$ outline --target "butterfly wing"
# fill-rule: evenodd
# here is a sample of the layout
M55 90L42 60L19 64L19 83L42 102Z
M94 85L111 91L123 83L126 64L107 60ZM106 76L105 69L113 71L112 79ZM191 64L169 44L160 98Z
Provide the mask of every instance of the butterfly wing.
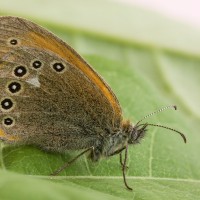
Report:
M1 25L1 30L5 33L4 42L10 43L5 40L12 39L13 35L20 40L18 45L24 46L35 47L39 47L46 50L53 52L58 55L65 60L70 63L75 67L80 69L84 74L86 76L102 91L103 95L107 98L109 103L113 108L115 115L114 119L117 120L121 114L121 108L118 101L116 97L110 88L94 70L83 60L81 56L68 45L60 39L51 33L47 31L41 27L31 22L24 19L13 17L1 17L0 21Z
M0 88L2 92L0 95L1 101L0 118L2 122L0 126L0 138L10 142L22 141L28 143L38 144L52 150L65 148L70 149L85 148L91 145L96 137L108 133L112 133L112 129L120 127L121 119L121 108L115 96L111 90L102 79L72 48L52 34L33 23L23 19L12 17L0 17L0 35L2 36L0 40Z

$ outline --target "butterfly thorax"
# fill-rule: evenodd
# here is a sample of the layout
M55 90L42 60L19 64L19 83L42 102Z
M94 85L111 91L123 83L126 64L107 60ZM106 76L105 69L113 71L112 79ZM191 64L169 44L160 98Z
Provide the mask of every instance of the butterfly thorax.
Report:
M91 154L91 158L93 161L97 161L98 160L102 157L107 157L112 156L118 154L125 149L127 145L132 144L136 144L140 142L140 140L144 137L146 130L146 126L148 125L137 126L139 125L132 125L129 120L125 120L127 121L123 121L122 124L121 128L116 131L116 133L109 135L105 137L105 136L100 140L99 141L99 145L97 145L94 149Z

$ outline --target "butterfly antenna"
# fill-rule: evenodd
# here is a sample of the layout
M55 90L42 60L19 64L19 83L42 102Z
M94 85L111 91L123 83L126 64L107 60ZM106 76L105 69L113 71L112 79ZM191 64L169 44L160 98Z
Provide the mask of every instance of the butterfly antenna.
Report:
M175 105L169 105L171 106L166 106L159 109L145 116L140 120L138 121L136 125L137 125L145 119L150 117L158 113L162 112L167 109L172 109L177 110L177 106Z
M187 141L185 136L182 132L175 130L177 129L175 129L168 127L162 125L152 124L147 123L147 126L153 126L162 128L170 130L179 134L183 139L186 144ZM144 125L144 124L143 123L143 125Z

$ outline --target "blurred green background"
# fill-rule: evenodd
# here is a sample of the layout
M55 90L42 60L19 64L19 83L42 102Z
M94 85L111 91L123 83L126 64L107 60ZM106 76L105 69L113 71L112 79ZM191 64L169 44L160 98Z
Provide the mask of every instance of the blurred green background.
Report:
M130 6L107 0L76 0L72 1L60 0L55 1L43 0L18 0L14 1L6 0L0 2L0 15L6 15L19 16L34 21L57 35L69 44L99 72L109 84L119 99L125 116L135 123L145 115L162 106L173 104L178 105L178 111L167 111L148 120L150 122L169 126L185 133L189 143L185 145L180 137L174 133L160 128L149 128L149 132L141 144L129 148L129 168L127 172L127 178L130 186L134 188L133 192L127 191L124 186L118 156L96 163L92 163L84 156L58 177L52 178L47 176L66 161L74 156L78 152L68 152L64 155L49 154L32 147L11 147L1 144L0 199L115 199L149 199L183 199L200 199L200 137L199 133L200 125L200 96L199 92L200 78L200 29L173 20L151 11L134 6Z

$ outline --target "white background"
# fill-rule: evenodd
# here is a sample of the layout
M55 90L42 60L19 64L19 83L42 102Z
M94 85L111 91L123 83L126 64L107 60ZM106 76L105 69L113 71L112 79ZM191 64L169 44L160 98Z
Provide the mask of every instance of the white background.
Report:
M136 5L140 5L138 6L143 7L151 10L155 10L160 13L174 19L188 23L197 27L200 28L200 0L113 0L115 1Z

